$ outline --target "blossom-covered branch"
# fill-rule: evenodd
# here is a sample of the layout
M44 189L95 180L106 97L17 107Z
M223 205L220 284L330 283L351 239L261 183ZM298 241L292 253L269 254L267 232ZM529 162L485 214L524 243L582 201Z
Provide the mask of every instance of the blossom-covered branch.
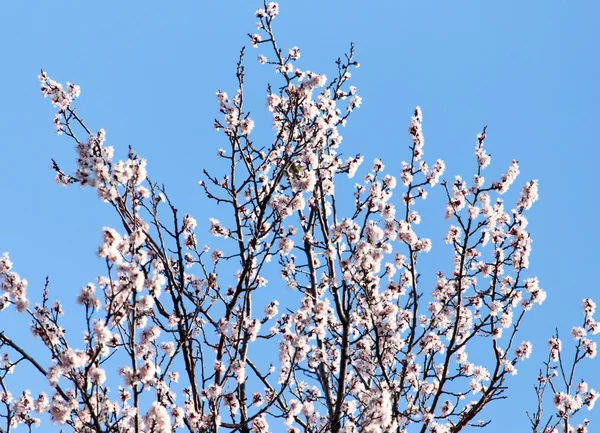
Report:
M507 205L503 198L520 173L516 160L498 180L485 179L484 171L492 161L485 147L487 127L475 139L474 178L444 180L445 162L425 159L422 109L417 107L409 121L407 159L390 170L378 158L370 168L362 168L363 155L343 156L343 129L363 102L351 78L358 66L353 45L337 62L333 78L301 67L301 48L282 49L275 38L279 5L267 1L256 13L258 33L249 35L251 46L258 49L260 68L275 69L275 82L266 88L266 108L271 114L271 125L257 125L247 104L246 49L241 50L235 73L237 84L233 92L217 91L218 115L213 127L223 134L224 147L217 152L221 168L204 169L199 185L207 199L227 209L200 226L191 214L180 211L161 182L154 182L146 171L146 160L130 149L118 160L120 150L108 145L106 131L93 132L73 106L81 88L72 84L62 85L40 72L41 92L57 107L54 122L57 132L74 140L77 166L69 170L52 160L58 184L90 188L115 212L122 227L104 227L97 255L106 263L106 272L82 288L76 300L84 311L84 338L79 342L63 329L63 308L46 287L38 304L31 308L26 281L14 272L7 253L0 258L1 310L11 306L30 319L30 329L51 360L49 366L23 349L16 336L0 330L0 347L7 350L0 364L0 402L6 431L22 424L32 427L48 413L50 420L75 432L264 432L315 433L459 432L469 426L487 427L484 409L506 395L507 379L532 352L532 343L521 338L519 329L529 310L545 301L546 293L528 270L532 244L526 214L538 197L538 182L526 181L515 204ZM573 431L572 419L585 404L591 409L598 394L584 382L576 383L575 366L596 354L596 344L587 336L600 330L593 318L595 303L586 299L584 325L572 331L577 343L573 362L563 359L558 334L550 340L550 354L536 386L538 404L530 419L533 432ZM432 283L423 277L422 258L443 239L429 239L420 225L419 204L435 186L445 193L445 215L450 224L444 240L451 248L450 270L441 265ZM27 363L49 382L34 399L27 391L12 392L9 375ZM544 421L544 395L552 391L557 414ZM263 130L275 130L269 140ZM476 349L477 363L468 357ZM587 431L585 421L575 431Z

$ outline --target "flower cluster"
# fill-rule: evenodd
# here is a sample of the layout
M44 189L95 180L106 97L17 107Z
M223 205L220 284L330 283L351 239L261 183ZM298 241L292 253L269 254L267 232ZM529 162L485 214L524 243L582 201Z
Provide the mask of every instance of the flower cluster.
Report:
M80 86L69 83L66 84L66 91L62 84L50 79L44 71L42 71L38 77L41 84L41 91L43 96L50 98L53 106L58 107L58 111L54 118L54 124L58 133L61 134L64 132L63 125L61 122L61 118L65 116L69 106L73 101L74 99L79 97L81 92Z
M3 253L0 257L0 285L2 292L0 295L0 312L12 304L14 304L18 312L23 313L27 308L29 304L27 296L27 280L23 279L15 272L11 270L13 266L8 253Z

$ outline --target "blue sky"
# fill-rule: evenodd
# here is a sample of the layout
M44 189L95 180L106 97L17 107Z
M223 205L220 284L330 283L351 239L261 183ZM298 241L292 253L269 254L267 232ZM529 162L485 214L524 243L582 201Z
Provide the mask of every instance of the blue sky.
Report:
M281 47L300 46L302 68L332 74L335 60L354 41L361 66L352 76L364 103L343 132L345 154L363 153L367 162L381 156L390 170L407 157L407 128L414 105L420 105L424 111L425 153L429 159L440 157L447 162L446 178L459 174L470 178L474 168L473 152L476 134L488 124L487 149L493 155L490 175L504 171L514 157L521 163L519 186L529 179L539 179L541 198L528 215L534 243L530 269L549 295L544 307L530 314L521 336L534 342L534 356L523 365L508 399L486 413L497 420L485 431L528 431L524 409L534 407L532 384L546 350L546 340L558 325L564 336L580 319L580 299L597 296L597 251L600 235L594 220L598 211L597 175L600 152L595 129L600 113L600 63L597 56L599 3L591 1L413 2L387 0L377 2L305 0L301 2L283 1L276 26ZM202 169L214 163L216 151L226 143L211 127L218 112L215 90L234 91L234 69L240 47L249 44L246 34L254 31L256 0L209 2L190 1L100 2L9 2L3 6L0 33L3 60L0 75L5 85L0 120L0 174L4 203L0 217L0 252L9 250L19 272L29 280L32 294L49 274L55 296L68 300L104 270L95 254L103 225L118 225L111 213L90 191L56 186L49 165L53 157L67 169L75 158L70 141L53 133L51 104L40 97L37 76L41 67L55 80L82 85L79 112L92 129L106 128L108 141L123 157L129 144L147 159L150 177L164 183L182 211L193 213L201 225L220 212L204 199L197 185ZM443 253L430 256L431 270L450 266L442 246L447 224L443 218L444 206L441 189L431 195L422 211L431 239ZM248 48L248 79L254 111L264 116L264 83L275 76L254 61L261 51ZM600 382L589 374L600 360L588 363L588 381L598 390ZM600 424L600 414L588 416ZM271 126L262 125L266 138Z

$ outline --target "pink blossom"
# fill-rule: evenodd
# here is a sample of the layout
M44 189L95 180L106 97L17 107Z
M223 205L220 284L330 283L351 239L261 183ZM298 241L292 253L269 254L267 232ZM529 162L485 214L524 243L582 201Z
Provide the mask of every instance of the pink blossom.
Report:
M251 133L251 132L254 128L254 124L255 124L253 120L249 118L245 118L240 121L240 126L242 134L247 135Z
M571 332L572 337L576 340L581 340L582 338L586 336L586 332L584 328L580 327L574 327Z
M556 361L558 361L560 352L561 352L562 348L562 344L561 340L556 337L554 337L549 339L548 344L550 348L550 356L551 360Z
M276 17L278 15L279 11L279 7L278 3L274 2L269 2L266 9L266 12L269 16L272 19Z
M522 360L530 357L530 356L532 352L532 346L531 342L527 341L525 341L515 350L515 354L518 358Z
M594 301L588 298L587 298L582 301L582 306L586 315L592 315L595 313L596 305Z
M252 433L268 433L269 431L269 426L267 422L266 418L264 414L260 414L257 418L256 417L252 423Z
M587 338L581 338L581 343L583 347L585 356L589 358L593 358L596 356L597 352L597 343Z
M258 44L262 42L262 38L259 34L255 34L251 36L250 40L253 47L256 48L258 47Z
M153 403L150 409L144 417L144 421L148 430L154 433L171 433L172 426L170 417L165 407L161 405L157 402L153 402Z
M211 217L210 222L210 233L215 236L218 237L226 237L229 235L227 230L221 225L219 221Z

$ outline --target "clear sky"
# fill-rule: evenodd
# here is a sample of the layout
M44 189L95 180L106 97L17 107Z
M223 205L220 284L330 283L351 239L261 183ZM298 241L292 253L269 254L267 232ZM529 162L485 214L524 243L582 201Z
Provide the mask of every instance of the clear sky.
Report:
M431 159L439 157L447 161L446 179L457 173L469 178L475 169L473 154L476 134L488 124L487 149L493 155L491 174L503 172L514 157L522 165L518 188L528 179L539 179L541 198L528 215L534 243L529 274L538 276L549 297L543 307L530 314L520 337L534 342L534 356L521 365L518 377L510 381L509 400L497 404L484 414L495 420L486 432L528 432L524 409L533 409L535 376L546 354L546 340L558 325L566 343L568 330L580 321L580 301L588 296L600 301L598 290L598 167L600 152L595 129L600 115L600 63L598 56L600 3L593 1L423 1L281 0L281 12L275 24L281 47L299 46L302 53L300 67L332 74L335 60L354 41L361 66L352 76L364 103L343 132L345 155L363 153L367 162L381 156L389 169L409 157L407 129L413 108L419 104L424 111L425 154ZM118 225L108 206L97 200L93 191L57 187L49 164L52 157L66 167L74 167L72 142L54 134L51 104L40 96L37 75L43 67L54 80L82 85L79 112L92 129L106 128L109 143L123 157L129 144L148 160L149 176L164 183L180 209L195 215L200 225L221 211L205 200L197 186L202 169L211 165L224 139L211 128L218 111L215 90L234 91L234 69L240 47L249 44L246 34L255 30L253 13L261 1L119 1L107 0L100 2L64 1L12 1L2 5L0 78L4 84L0 123L2 210L0 214L0 252L9 251L19 273L28 280L33 294L50 275L54 295L66 300L74 298L81 287L105 270L95 254L103 225ZM442 247L447 224L443 218L444 206L441 188L428 199L423 218L428 221L434 250ZM256 111L264 111L264 81L275 77L254 60L261 51L248 48L248 85ZM587 363L587 378L593 388L600 389L600 359ZM447 249L431 257L433 270L451 265ZM600 430L600 410L589 415ZM0 328L7 330L14 325L0 321ZM270 125L261 125L267 139Z

